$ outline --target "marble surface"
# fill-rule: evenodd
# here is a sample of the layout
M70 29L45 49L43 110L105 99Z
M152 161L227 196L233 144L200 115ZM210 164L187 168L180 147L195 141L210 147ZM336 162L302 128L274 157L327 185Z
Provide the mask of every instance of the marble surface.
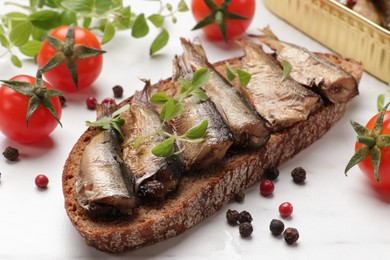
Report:
M63 128L58 128L46 139L33 145L22 145L12 141L0 134L0 151L9 145L19 148L21 159L13 164L0 157L0 259L295 259L384 259L388 257L390 244L390 195L378 192L371 188L357 167L352 168L347 178L342 171L353 153L355 134L349 123L350 118L364 124L376 110L376 97L389 91L387 85L365 73L360 83L360 95L353 100L344 118L324 137L288 162L280 166L280 174L273 196L265 198L259 194L258 184L246 190L245 203L229 203L216 214L179 236L146 248L117 255L108 254L87 246L70 222L64 210L61 183L62 168L71 148L85 129L85 120L94 120L95 113L86 108L84 99L93 95L99 100L112 96L112 87L118 83L124 87L124 96L129 96L142 87L141 78L147 78L154 82L171 75L171 61L175 54L182 53L178 37L200 37L211 62L241 55L241 50L234 45L217 44L208 42L200 31L191 31L195 21L189 12L178 15L178 24L168 26L171 36L169 46L153 58L148 56L148 47L152 37L136 40L130 37L128 32L119 33L113 41L103 47L108 51L104 58L104 66L102 74L92 87L74 94L66 94L67 104L63 111ZM254 33L268 24L280 38L306 47L313 51L330 52L326 48L276 17L265 8L262 1L258 0L256 14L249 31ZM300 240L290 247L279 237L273 237L267 229L272 218L279 218L278 205L285 201L291 202L294 207L293 217L283 221L287 227L296 227L300 233ZM248 210L252 214L254 231L250 239L241 239L237 228L226 224L225 212L229 209ZM25 61L22 70L11 66L7 57L0 57L0 79L7 79L17 74L35 74L36 66L30 61ZM291 170L298 166L304 167L308 173L305 185L294 185L290 176ZM135 12L142 10L157 10L157 3L141 1L130 1ZM34 183L35 176L41 173L46 174L50 180L48 188L42 191L37 189ZM10 10L1 2L0 13Z

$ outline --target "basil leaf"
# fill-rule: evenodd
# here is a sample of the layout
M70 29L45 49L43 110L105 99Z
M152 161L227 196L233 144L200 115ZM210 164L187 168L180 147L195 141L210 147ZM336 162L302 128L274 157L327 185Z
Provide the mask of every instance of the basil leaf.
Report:
M185 1L184 0L180 0L179 5L178 3L178 8L177 8L179 12L185 12L189 10L189 9Z
M203 137L207 129L208 125L208 120L203 120L202 122L188 130L185 134L185 136L191 139L197 139Z
M152 104L157 106L162 105L163 105L168 101L169 97L164 93L158 92L160 93L155 93L155 94L151 96L150 100Z
M154 40L150 48L150 55L152 55L164 47L168 42L169 38L169 34L166 29L163 29L160 33Z
M27 21L20 23L14 27L12 29L10 33L9 38L12 44L16 46L20 46L26 43L28 40L32 32L32 26L31 22Z
M33 57L38 54L39 51L42 45L42 42L34 40L30 40L32 41L29 41L25 44L19 47L19 50L25 55L31 57Z
M154 147L151 151L155 156L160 157L167 157L173 154L174 152L174 138L172 137L170 137Z
M28 20L28 16L26 14L18 12L12 12L8 13L3 16L2 17L3 24L9 29L11 29L17 25Z
M153 14L148 17L148 20L152 22L152 23L155 27L159 28L163 25L165 17L159 14Z
M76 13L92 13L93 11L94 4L94 0L64 0L61 2L61 6Z
M83 27L85 28L89 28L90 25L92 21L92 18L88 17L84 17L83 20Z
M40 2L44 2L45 5L52 8L60 8L61 6L61 2L64 0L46 0L42 1L38 1Z
M139 38L143 37L148 34L149 30L149 28L146 22L145 15L143 14L141 14L137 16L134 22L132 29L132 36L135 38Z
M104 29L103 38L102 36L101 44L104 44L108 42L114 37L115 33L115 27L110 22L106 22Z
M22 64L20 60L16 55L12 55L10 59L11 59L12 64L19 68L23 67L22 66Z
M33 26L32 33L32 39L35 40L40 41L44 41L46 39L48 32L49 31Z
M282 62L283 72L282 79L280 80L284 81L290 74L292 67L290 63L286 60L283 60Z
M251 78L251 74L243 70L239 69L237 70L237 74L239 78L240 84L242 87L246 87L248 85Z
M236 76L231 67L227 62L226 64L226 75L229 81L230 81L234 80Z
M192 87L197 88L204 87L202 86L206 85L210 77L210 71L206 68L203 68L196 70L193 76L192 81Z

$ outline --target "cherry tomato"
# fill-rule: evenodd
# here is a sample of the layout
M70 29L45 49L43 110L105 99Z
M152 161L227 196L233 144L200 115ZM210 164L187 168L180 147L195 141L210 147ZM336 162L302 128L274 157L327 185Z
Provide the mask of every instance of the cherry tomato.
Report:
M373 165L370 157L366 157L363 161L361 161L358 165L361 170L373 185L377 188L385 190L390 190L390 147L381 148L381 154L382 152L379 170L379 175L380 183L375 178ZM390 134L390 111L385 111L384 118L382 126L382 134ZM376 121L379 116L379 112L369 120L366 126L369 130L373 129ZM355 143L355 150L359 149L363 145L360 143Z
M233 13L238 14L247 18L246 20L236 20L231 19L225 20L226 29L227 33L227 39L233 39L243 34L249 26L252 21L255 11L255 7L256 5L255 0L232 0L230 4L227 9L227 11ZM204 2L204 0L192 0L191 7L194 18L198 22L210 14L210 11ZM205 35L211 40L222 40L223 36L218 25L215 23L203 27ZM213 0L219 6L225 0Z
M102 55L100 55L82 59L76 59L78 79L78 89L83 89L91 85L98 77L102 69L103 60ZM73 81L70 73L65 63L64 63L44 73L46 80L52 84L56 88L60 90L71 92L78 91ZM94 34L88 30L80 27L74 27L74 44L81 44L96 49L101 50L101 46L98 40ZM45 40L42 45L41 49L37 56L37 62L40 67L43 67L57 51ZM63 41L65 40L68 29L69 26L62 26L53 30L50 35Z
M29 100L29 98L21 94L6 86L2 86L0 89L0 131L9 138L22 143L31 143L39 140L47 136L57 127L58 123L49 111L44 106L40 105L31 116L27 128L26 121L26 116ZM27 75L19 75L12 78L11 80L27 82L35 86L35 78ZM58 117L61 118L62 109L59 97L54 97L49 100L51 100ZM47 89L54 89L48 82L43 82Z

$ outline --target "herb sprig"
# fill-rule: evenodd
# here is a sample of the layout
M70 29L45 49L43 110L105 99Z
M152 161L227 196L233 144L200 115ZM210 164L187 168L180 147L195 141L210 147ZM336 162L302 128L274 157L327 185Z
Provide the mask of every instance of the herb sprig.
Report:
M201 88L207 83L210 77L210 71L204 67L195 72L191 81L183 78L179 78L179 82L181 86L180 94L175 97L171 97L164 93L158 92L151 96L150 100L153 105L161 107L160 118L162 122L160 128L155 132L146 136L141 136L132 141L131 145L136 148L146 139L156 135L164 135L169 137L154 147L151 151L155 156L162 157L166 157L182 152L182 150L176 151L174 146L175 140L182 142L199 143L203 141L203 137L207 131L208 123L207 119L202 121L185 132L184 134L180 135L172 134L163 130L163 125L168 121L179 116L182 112L182 102L184 99L192 96L197 98L198 100L203 101L208 100L207 96Z
M245 87L244 88L249 84L251 78L251 74L241 69L237 69L235 73L229 64L226 61L226 75L228 80L231 81L232 81L238 76L241 87Z
M24 56L33 57L39 52L43 41L47 36L49 31L61 25L66 25L75 24L91 30L96 30L101 32L101 43L105 44L114 38L116 31L121 30L131 30L132 37L137 38L141 38L149 34L151 24L160 31L151 44L149 54L152 55L162 49L169 42L169 34L165 26L165 20L170 19L173 23L177 23L176 12L187 12L189 9L185 1L180 0L175 9L170 3L163 3L163 0L151 0L159 3L159 11L147 17L144 13L136 14L132 12L130 6L124 6L122 0L29 0L28 4L21 4L15 1L9 1L4 4L11 5L21 8L21 11L10 12L0 16L0 45L5 48L5 52L1 52L2 48L0 48L0 56L9 55L12 64L18 67L22 67L22 63L15 51L17 48Z

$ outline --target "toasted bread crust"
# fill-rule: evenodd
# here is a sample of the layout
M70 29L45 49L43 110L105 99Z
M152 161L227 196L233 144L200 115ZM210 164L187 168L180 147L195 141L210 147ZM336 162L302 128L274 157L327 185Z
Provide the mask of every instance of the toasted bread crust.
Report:
M80 159L85 147L89 142L94 133L94 129L90 128L80 137L70 153L63 170L63 190L65 201L65 209L72 223L89 245L104 251L119 252L152 244L175 236L197 224L220 209L225 204L238 192L256 183L261 179L264 169L277 166L289 159L323 136L343 115L348 107L348 102L338 104L326 104L317 111L309 116L309 118L273 135L265 146L256 150L227 156L217 167L201 173L192 172L184 176L179 185L179 189L162 204L157 206L142 206L138 208L133 216L112 221L94 220L87 215L84 209L79 206L75 189L76 177L79 171ZM349 71L359 82L362 73L362 65L356 61L344 59L338 56L329 54L319 54ZM217 69L222 70L224 62L215 63ZM238 58L228 61L233 65L239 61Z

